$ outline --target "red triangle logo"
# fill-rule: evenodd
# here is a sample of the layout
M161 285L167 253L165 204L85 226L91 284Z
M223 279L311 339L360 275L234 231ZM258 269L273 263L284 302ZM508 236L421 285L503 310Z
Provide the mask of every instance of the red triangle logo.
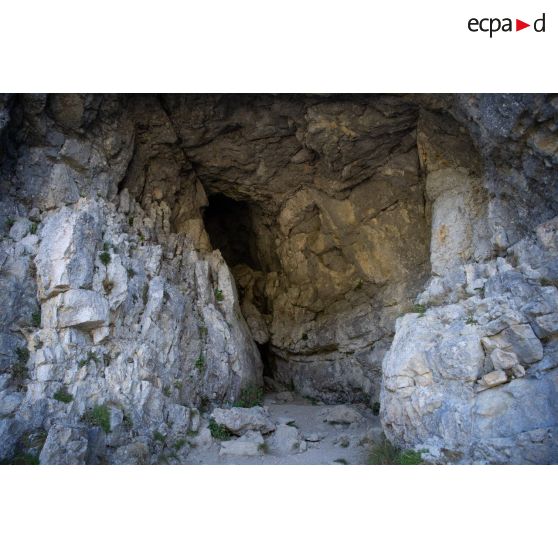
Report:
M530 24L523 22L522 20L516 19L516 31L519 31L524 29L531 26L530 25Z

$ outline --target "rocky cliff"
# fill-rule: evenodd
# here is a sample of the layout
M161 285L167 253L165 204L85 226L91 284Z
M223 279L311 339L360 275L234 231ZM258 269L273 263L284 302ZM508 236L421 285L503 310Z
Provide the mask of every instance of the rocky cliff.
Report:
M558 455L558 97L540 95L0 95L0 460L35 452L43 463L157 463L161 436L170 444L200 427L200 412L233 404L244 390L263 385L282 386L326 403L356 403L379 407L385 435L396 446L423 451L424 460L440 463L556 463Z

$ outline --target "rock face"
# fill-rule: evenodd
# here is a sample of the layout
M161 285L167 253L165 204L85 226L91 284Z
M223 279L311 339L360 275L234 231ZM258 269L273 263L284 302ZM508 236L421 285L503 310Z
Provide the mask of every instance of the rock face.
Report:
M199 410L230 406L247 390L269 382L328 403L380 403L385 434L395 445L428 450L427 459L438 462L540 463L557 461L558 286L557 97L542 95L330 95L140 95L75 95L0 95L0 460L11 460L28 436L48 433L39 459L45 463L157 463L163 448L177 444L177 459L188 450L182 442L187 432L199 428ZM275 438L289 445L294 434L287 430ZM252 439L242 451L262 451Z
M558 222L555 211L558 174L551 154L531 148L536 137L556 129L556 100L545 106L542 98L500 97L502 107L495 107L496 97L460 99L485 167L479 176L469 158L472 152L456 143L457 134L445 141L445 130L425 132L420 162L427 170L427 191L433 200L431 258L433 275L424 292L418 296L419 312L397 319L395 339L383 362L384 379L381 398L382 422L388 439L405 447L428 450L422 455L435 462L486 463L558 463L558 382L555 317L558 301L556 285L558 254ZM451 203L439 202L451 198Z

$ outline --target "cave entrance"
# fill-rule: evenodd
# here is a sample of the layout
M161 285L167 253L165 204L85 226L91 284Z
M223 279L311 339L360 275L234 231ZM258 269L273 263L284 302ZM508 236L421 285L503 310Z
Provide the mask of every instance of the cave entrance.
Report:
M261 271L263 266L258 253L257 242L257 234L254 226L252 205L248 201L234 199L220 193L208 196L208 203L203 216L205 228L209 236L212 247L219 250L234 276L236 266L247 266L255 271ZM261 343L256 342L262 360L264 377L273 378L276 368L273 354L269 342ZM254 298L253 302L264 314L267 309L265 299L259 292L253 293ZM241 303L245 293L236 280Z
M243 263L253 269L259 269L259 263L256 251L255 233L252 222L251 208L249 202L233 199L222 194L215 194L208 197L209 204L204 213L204 224L213 247L220 250L223 257L231 269Z
M260 353L262 361L263 367L263 378L270 378L274 379L276 371L275 356L273 353L269 342L267 342L262 344L256 343Z

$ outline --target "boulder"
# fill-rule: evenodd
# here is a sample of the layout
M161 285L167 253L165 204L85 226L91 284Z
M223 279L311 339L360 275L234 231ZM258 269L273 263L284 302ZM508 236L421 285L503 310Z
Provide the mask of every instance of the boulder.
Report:
M335 424L351 424L356 422L360 422L363 420L363 416L353 408L347 405L337 405L326 410L323 415L323 421Z
M241 456L256 456L264 454L264 440L260 432L256 431L247 431L243 436L229 441L223 441L218 455Z
M258 431L264 434L274 431L276 427L268 413L263 407L252 407L250 408L236 408L226 409L218 408L213 411L211 415L216 423L225 427L234 434L240 435L250 431Z
M507 374L502 370L495 370L483 376L479 382L479 384L488 388L494 387L503 384L507 382L508 380Z
M495 369L500 370L506 370L510 369L519 364L517 356L514 352L506 351L497 348L492 351L490 355L491 360L493 365Z
M307 445L305 441L301 439L298 429L295 427L284 424L280 424L277 428L273 435L269 439L269 447L272 452L279 455L285 455L301 453L307 449Z

